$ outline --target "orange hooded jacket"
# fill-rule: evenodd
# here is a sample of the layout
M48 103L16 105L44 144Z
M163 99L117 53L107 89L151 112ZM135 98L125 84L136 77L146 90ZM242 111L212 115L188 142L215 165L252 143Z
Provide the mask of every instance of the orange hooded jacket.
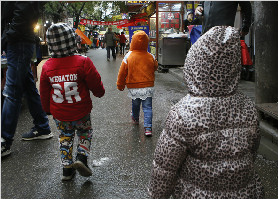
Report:
M155 74L154 74L157 69L158 65L157 61L153 55L147 52L149 39L147 34L143 31L139 31L133 35L131 43L130 50L126 55L123 60L119 70L117 84L117 88L120 90L124 90L125 86L128 88L137 88L152 87L154 86Z

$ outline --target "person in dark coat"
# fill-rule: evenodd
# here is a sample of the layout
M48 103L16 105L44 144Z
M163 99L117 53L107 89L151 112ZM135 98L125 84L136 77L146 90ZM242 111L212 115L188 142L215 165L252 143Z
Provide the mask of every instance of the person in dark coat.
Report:
M200 3L200 4L196 9L194 14L198 16L203 15L202 34L206 32L211 28L215 26L234 26L235 17L237 10L238 5L239 5L241 9L242 19L241 36L246 36L244 35L248 34L251 23L252 11L252 9L250 1L204 1Z
M112 51L112 55L114 60L116 60L115 45L115 41L118 39L114 36L116 35L112 32L112 28L108 28L108 31L105 33L104 38L104 42L106 43L107 57L107 61L110 61L110 50Z
M1 50L6 51L7 57L8 69L6 75L6 82L3 93L5 97L1 118L1 156L3 157L11 154L11 147L16 129L20 111L23 94L25 94L29 110L33 119L34 126L29 132L22 135L22 140L47 139L53 137L50 128L48 118L42 107L39 94L35 84L31 70L31 59L33 56L35 40L34 27L38 20L39 16L39 6L40 2L36 1L5 1L1 3L1 31L2 35L1 40Z

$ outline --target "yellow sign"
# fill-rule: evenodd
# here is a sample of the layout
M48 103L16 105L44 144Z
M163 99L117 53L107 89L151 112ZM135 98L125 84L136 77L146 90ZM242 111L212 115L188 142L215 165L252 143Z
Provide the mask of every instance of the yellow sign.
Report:
M83 25L78 25L78 27L83 33L85 30L85 26Z
M122 14L118 15L116 15L112 17L113 22L114 21L123 19L122 18Z
M192 4L187 4L186 8L187 6L187 10L192 9Z
M125 5L141 5L148 2L149 1L127 1L127 4Z
M150 53L154 55L156 54L156 47L150 46Z

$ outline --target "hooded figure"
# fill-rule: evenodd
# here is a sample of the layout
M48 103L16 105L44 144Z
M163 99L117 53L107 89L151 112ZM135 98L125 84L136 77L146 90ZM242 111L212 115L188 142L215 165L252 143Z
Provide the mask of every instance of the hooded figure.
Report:
M157 70L158 64L153 55L147 52L149 39L148 35L143 31L139 31L133 35L131 43L129 52L125 56L122 62L122 64L119 70L118 78L117 82L117 86L119 90L123 90L127 85L127 88L136 88L153 87L154 85L155 76L154 72Z
M189 93L171 108L166 120L164 129L161 134L155 151L149 193L152 198L168 198L172 196L179 199L184 198L234 198L239 199L264 198L264 191L260 180L254 169L254 163L260 140L257 115L253 102L237 90L238 83L240 78L241 65L240 34L234 27L215 26L211 29L198 40L189 50L184 67L184 74L188 87Z
M142 102L142 107L144 114L144 127L146 136L152 136L152 119L153 115L152 108L152 99L154 92L155 71L157 70L158 65L157 61L153 55L147 52L149 39L148 35L143 31L137 31L132 37L131 45L130 50L126 55L123 60L119 70L117 82L117 86L118 90L123 91L127 85L128 91L128 97L132 98L132 107L131 116L134 124L139 124L140 107Z
M71 180L75 174L77 170L81 176L87 177L93 174L88 164L87 160L90 155L90 151L92 134L91 119L92 102L91 93L96 97L101 98L105 93L101 77L90 58L82 55L73 54L76 52L76 36L74 30L66 24L58 23L51 26L47 32L47 39L52 58L48 59L43 65L40 80L40 94L42 106L45 112L52 115L57 127L59 134L61 161L63 169L62 180ZM78 136L78 144L74 150L73 145L75 136ZM76 159L73 158L73 151L76 151Z

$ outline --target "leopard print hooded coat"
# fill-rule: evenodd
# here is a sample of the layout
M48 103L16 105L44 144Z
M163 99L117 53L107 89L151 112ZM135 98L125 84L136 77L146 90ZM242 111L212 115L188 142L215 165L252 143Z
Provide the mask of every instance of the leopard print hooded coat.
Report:
M184 76L188 86L189 93L171 108L156 147L150 184L148 190L151 197L159 199L168 198L172 195L176 199L218 198L237 199L259 199L264 198L264 191L260 180L254 169L254 162L260 139L256 109L252 101L237 90L238 83L240 78L241 62L240 36L238 31L232 27L217 26L211 29L199 39L189 50L184 67Z

